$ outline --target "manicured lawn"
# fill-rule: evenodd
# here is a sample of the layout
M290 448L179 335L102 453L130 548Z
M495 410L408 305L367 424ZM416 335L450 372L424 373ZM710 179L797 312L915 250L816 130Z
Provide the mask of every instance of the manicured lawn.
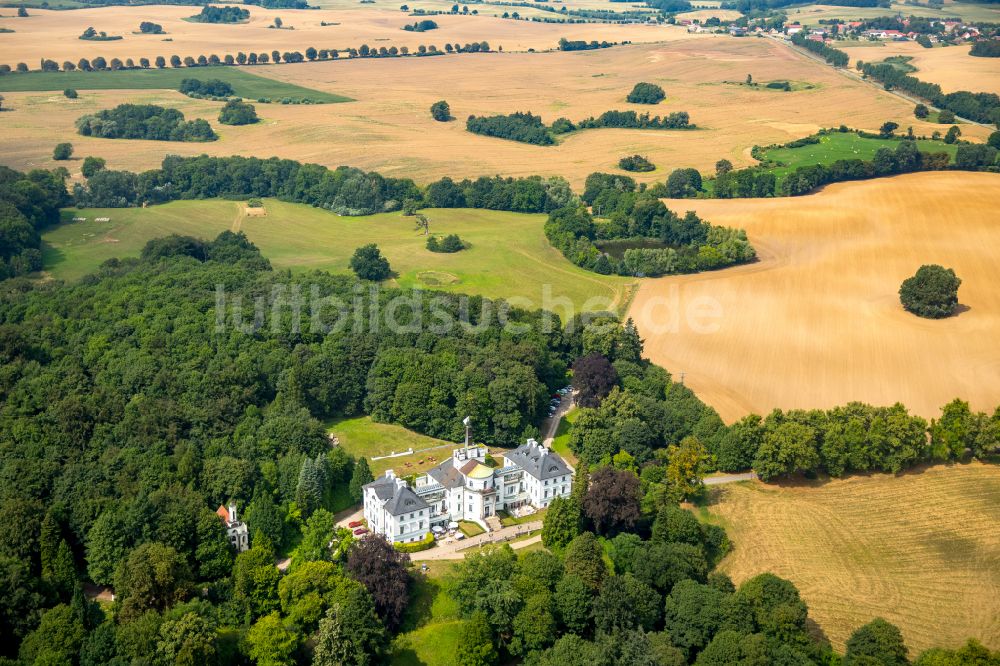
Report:
M339 420L328 424L327 430L339 438L340 444L347 452L357 457L367 457L373 473L378 476L388 469L392 469L402 476L423 471L435 465L450 455L450 450L455 444L423 435L397 425L377 423L367 416ZM371 457L386 455L394 451L403 451L413 447L414 452L432 447L440 447L433 451L373 461Z
M532 522L544 519L547 509L541 509L530 515L521 517L516 517L504 511L498 511L497 514L501 521L502 526L506 527L516 525Z
M200 68L173 68L155 69L54 72L39 72L15 73L0 77L0 92L51 91L73 88L83 90L134 89L177 89L184 78L217 79L230 83L236 95L252 100L268 98L276 102L282 98L305 99L318 103L335 103L353 101L347 97L314 90L249 73L242 68L219 66Z
M220 200L176 201L147 208L68 210L64 212L65 223L45 232L43 264L52 277L71 280L80 278L111 257L137 256L148 240L173 233L213 238L224 230L243 230L275 267L301 271L316 269L347 274L349 258L357 247L376 242L398 276L393 283L404 288L424 288L495 298L519 298L518 307L551 308L565 321L568 305L579 311L625 308L630 279L614 276L600 276L573 265L549 244L543 233L545 216L470 209L429 209L424 212L430 220L431 234L457 233L471 247L451 255L427 251L426 238L416 227L414 220L397 213L345 218L318 208L267 199L265 203L266 217L246 217L242 203ZM400 450L408 447L392 442L388 449ZM87 221L71 223L72 217L84 217ZM95 221L106 216L109 222Z
M484 533L485 531L481 526L470 521L458 521L459 529L468 537L473 537Z
M871 160L879 148L886 147L894 150L900 144L897 140L860 137L855 132L837 133L820 136L820 143L793 148L777 148L765 152L765 159L783 164L771 169L780 182L787 174L799 167L818 164L828 165L838 160L852 159ZM931 140L917 140L917 146L923 152L947 152L953 161L957 150L957 145ZM942 133L948 128L944 126Z

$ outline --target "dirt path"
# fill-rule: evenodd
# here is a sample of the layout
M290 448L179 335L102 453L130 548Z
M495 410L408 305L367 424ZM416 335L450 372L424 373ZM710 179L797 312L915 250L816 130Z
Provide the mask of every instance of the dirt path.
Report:
M727 474L708 477L704 479L704 483L706 486L715 485L719 485L738 482L756 480L757 476L755 472L751 472L732 474Z

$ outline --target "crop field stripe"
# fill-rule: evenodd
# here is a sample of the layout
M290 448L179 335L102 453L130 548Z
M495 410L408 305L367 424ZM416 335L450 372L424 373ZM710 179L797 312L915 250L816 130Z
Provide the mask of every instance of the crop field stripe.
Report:
M324 103L337 103L354 101L348 97L315 90L253 74L228 66L213 67L124 70L107 71L33 72L10 74L0 78L0 92L56 91L71 88L82 90L145 89L177 89L183 79L190 78L203 79L219 79L232 85L236 94L247 99L269 98L273 99L288 98L307 99Z

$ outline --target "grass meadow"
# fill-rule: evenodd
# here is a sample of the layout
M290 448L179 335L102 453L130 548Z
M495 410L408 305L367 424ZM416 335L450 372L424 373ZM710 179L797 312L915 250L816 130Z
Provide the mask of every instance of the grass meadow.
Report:
M59 91L69 88L81 90L119 90L178 89L183 79L189 78L222 80L230 84L237 96L252 100L267 98L277 101L282 98L309 100L315 103L335 103L352 101L350 98L332 93L313 90L290 83L251 74L242 68L230 67L141 69L135 70L51 72L35 71L0 77L0 92L49 91Z
M388 469L394 469L398 474L403 475L425 471L450 455L450 448L457 446L456 444L417 433L397 425L374 422L368 415L337 420L327 425L327 431L337 436L341 447L355 457L367 457L374 476L378 476ZM395 452L404 451L411 448L416 452L434 447L434 451L373 461L372 456L383 456ZM428 460L429 456L434 456L435 461Z
M217 200L175 201L150 208L66 210L64 223L44 233L43 263L54 278L76 280L112 257L137 256L149 239L175 233L212 239L224 230L242 230L278 268L305 271L315 269L346 273L350 257L361 244L377 243L397 275L393 282L402 288L426 288L496 298L517 298L516 306L544 307L544 289L548 289L552 299L548 306L565 319L566 311L555 299L578 310L624 309L635 280L614 276L600 276L573 265L549 244L542 231L545 215L462 209L431 209L423 211L430 220L431 234L458 234L470 247L455 254L432 253L425 248L426 238L416 227L414 219L395 213L358 217L344 217L304 205L265 199L266 217L247 217L242 202ZM84 217L87 221L73 222L73 217Z
M935 467L898 476L877 475L775 485L749 481L710 489L707 504L700 508L701 519L723 525L735 547L720 565L737 583L768 570L795 582L820 630L841 650L853 630L879 615L900 627L912 656L931 646L957 647L971 636L996 650L1000 643L1000 466L976 463L950 467Z
M766 160L782 164L768 170L775 174L779 182L790 173L799 167L818 164L828 165L839 160L858 159L869 161L873 159L878 149L885 147L894 150L899 144L898 140L861 137L854 132L838 133L825 134L819 138L820 143L791 148L775 148L765 152ZM947 152L953 162L958 148L957 144L946 144L941 140L916 140L919 150L927 152ZM942 134L949 126L942 126Z

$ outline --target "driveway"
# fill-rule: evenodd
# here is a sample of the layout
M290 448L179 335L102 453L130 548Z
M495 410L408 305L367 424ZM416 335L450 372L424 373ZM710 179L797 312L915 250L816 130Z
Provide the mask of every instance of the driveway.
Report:
M555 413L543 423L544 430L543 443L547 446L551 446L558 429L558 427L563 417L574 405L574 399L573 392L562 397Z

